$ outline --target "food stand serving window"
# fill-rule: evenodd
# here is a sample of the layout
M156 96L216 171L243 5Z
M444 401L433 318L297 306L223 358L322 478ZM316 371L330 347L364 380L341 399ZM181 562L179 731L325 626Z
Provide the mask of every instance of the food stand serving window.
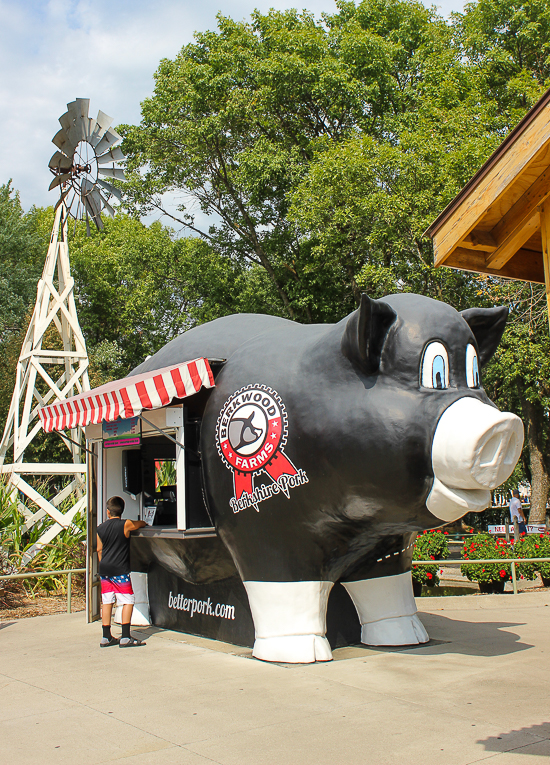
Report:
M88 453L88 575L90 604L97 599L92 589L97 587L97 557L95 549L95 528L106 519L105 506L108 498L117 495L123 497L125 504L124 518L144 520L148 525L136 535L182 536L199 532L216 534L206 504L202 481L200 450L200 424L209 389L214 386L214 378L208 359L195 360L119 380L39 410L45 431L70 429L81 425L85 430ZM89 606L89 618L94 618L96 608Z

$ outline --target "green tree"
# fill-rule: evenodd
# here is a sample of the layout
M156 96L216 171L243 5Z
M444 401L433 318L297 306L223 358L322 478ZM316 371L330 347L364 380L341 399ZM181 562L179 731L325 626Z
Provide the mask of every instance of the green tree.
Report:
M88 237L84 223L78 224L70 244L71 267L75 282L79 320L85 336L92 364L92 375L96 384L124 375L142 361L144 357L155 352L170 339L189 326L187 296L174 287L165 268L173 255L174 245L170 231L157 222L148 227L129 216L118 215L113 219L105 218L103 231L93 231Z
M492 109L484 107L472 115L472 105L457 103L453 109L429 102L418 108L414 122L408 116L396 142L380 141L370 136L352 138L336 144L321 145L306 174L291 195L290 219L296 222L299 237L309 242L311 249L310 268L329 267L351 286L356 303L362 290L376 297L395 291L413 291L447 301L461 309L477 301L478 284L470 274L444 269L434 269L431 242L421 236L427 226L456 194L500 140L494 131ZM478 129L473 135L471 125L473 117L477 118Z
M164 60L156 73L155 94L143 103L141 126L121 126L132 175L127 190L128 207L134 211L163 210L161 195L167 191L183 192L189 200L173 218L204 239L222 257L265 270L277 299L276 312L304 321L335 320L354 307L354 286L345 267L335 272L331 265L311 261L311 240L298 235L288 215L290 195L306 173L320 143L336 144L357 134L382 137L393 132L392 118L413 107L415 89L422 78L418 70L423 47L449 43L444 22L417 2L366 0L356 7L353 3L340 3L340 12L317 23L310 14L293 12L254 13L249 24L218 16L218 31L196 35L196 42L183 48L174 61ZM213 217L209 230L199 230L192 212L194 205Z
M0 427L3 428L12 393L15 367L24 334L36 295L37 284L42 268L47 243L44 239L40 223L41 212L34 208L26 215L22 209L18 193L9 182L0 186Z
M544 522L548 495L550 488L550 459L548 451L550 428L548 413L550 408L550 337L548 331L545 290L542 286L499 280L490 280L484 284L484 292L492 303L510 305L511 310L507 328L502 341L486 372L484 384L490 395L500 407L516 413L523 420L525 427L525 445L522 457L523 471L531 485L531 506L529 520L533 523Z
M273 300L272 289L263 269L220 257L209 244L195 237L174 238L174 232L158 223L146 226L134 218L120 214L113 219L105 218L103 231L93 231L89 237L83 223L78 224L70 246L72 272L75 279L78 314L90 354L92 381L95 385L123 376L177 335L199 323L233 312L256 312Z
M41 261L44 255L44 243L39 227L39 212L34 208L26 215L22 209L18 192L14 190L9 182L0 186L0 343L4 342L11 333L19 331L30 303L36 295L36 286L41 270Z
M550 85L550 7L545 0L480 0L466 4L463 14L452 14L457 36L457 42L463 54L473 67L477 68L483 78L488 95L497 100L502 110L509 111L512 123L517 122L528 107L532 106Z

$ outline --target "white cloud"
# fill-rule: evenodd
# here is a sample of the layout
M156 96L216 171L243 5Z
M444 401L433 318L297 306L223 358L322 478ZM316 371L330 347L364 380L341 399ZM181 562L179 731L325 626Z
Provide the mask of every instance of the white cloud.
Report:
M154 3L144 0L48 0L0 0L0 132L0 184L12 177L15 188L20 190L23 206L53 204L56 200L56 193L47 191L51 176L46 165L55 149L50 140L59 128L57 119L65 110L65 104L77 97L91 98L90 111L93 115L100 109L114 117L115 123L138 123L140 118L140 102L152 92L154 73L161 58L173 58L183 45L191 41L195 30L215 29L220 0L204 0L199 3L188 0L158 0ZM222 13L236 19L247 18L255 7L264 12L271 7L282 9L306 5L305 0L226 0L221 9ZM334 0L308 0L306 8L317 16L324 12L335 12ZM454 0L445 0L441 12L462 8L462 4Z

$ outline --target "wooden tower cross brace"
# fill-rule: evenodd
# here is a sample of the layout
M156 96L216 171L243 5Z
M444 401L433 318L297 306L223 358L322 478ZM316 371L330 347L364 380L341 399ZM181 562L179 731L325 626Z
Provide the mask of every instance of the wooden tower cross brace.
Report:
M42 276L38 284L36 304L25 337L17 365L14 391L0 447L0 472L9 475L9 484L27 497L39 508L34 514L20 501L18 506L25 519L22 529L28 530L47 516L56 521L25 554L23 562L28 562L62 530L71 526L74 516L85 507L86 464L81 455L81 428L73 428L68 435L59 434L71 453L72 463L25 463L24 452L42 428L37 411L44 405L51 404L90 389L88 377L88 357L84 338L79 325L74 296L74 281L71 277L67 236L68 222L68 208L62 202L57 208L49 246ZM49 501L24 479L23 474L47 479L56 476L67 476L72 479ZM64 514L58 509L62 502L74 492L78 501ZM7 452L13 450L13 460L10 464L5 463Z

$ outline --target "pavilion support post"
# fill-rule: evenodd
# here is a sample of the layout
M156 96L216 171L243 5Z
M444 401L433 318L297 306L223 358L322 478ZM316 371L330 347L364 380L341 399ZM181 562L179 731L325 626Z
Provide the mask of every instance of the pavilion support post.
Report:
M544 271L546 296L547 302L549 329L550 331L550 201L546 201L540 208L540 217L542 241L542 251Z

